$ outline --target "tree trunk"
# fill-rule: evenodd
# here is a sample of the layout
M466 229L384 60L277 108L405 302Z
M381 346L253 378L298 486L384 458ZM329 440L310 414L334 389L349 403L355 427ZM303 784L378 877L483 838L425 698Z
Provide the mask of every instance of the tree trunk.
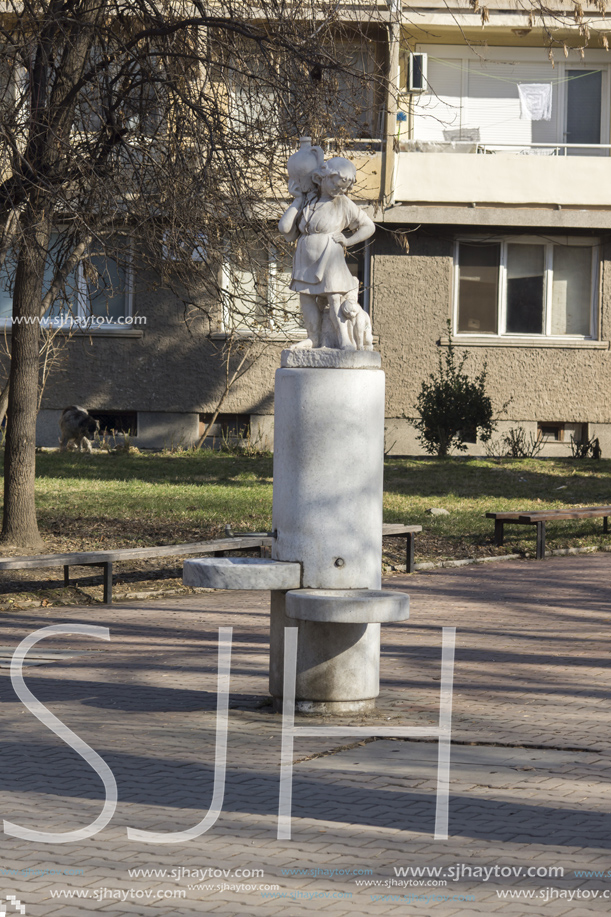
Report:
M28 86L30 105L28 140L23 160L28 166L24 184L27 202L21 220L21 244L14 286L11 364L4 467L4 515L0 542L37 549L42 545L35 514L35 441L38 400L40 317L44 272L51 230L51 215L58 207L57 170L62 168L62 151L69 146L76 102L71 96L75 83L82 77L96 21L104 17L105 4L99 0L85 0L67 32L60 39L57 18L64 6L62 0L52 0L41 32L38 37Z
M9 396L4 464L4 514L1 541L22 547L40 549L42 542L38 530L35 508L35 447L38 392L39 344L40 329L39 319L45 261L49 238L49 224L46 218L32 219L30 232L25 232L17 267L14 294L14 314L22 319L12 327L12 354L9 384Z
M10 384L8 378L0 395L0 425L3 423L7 413Z

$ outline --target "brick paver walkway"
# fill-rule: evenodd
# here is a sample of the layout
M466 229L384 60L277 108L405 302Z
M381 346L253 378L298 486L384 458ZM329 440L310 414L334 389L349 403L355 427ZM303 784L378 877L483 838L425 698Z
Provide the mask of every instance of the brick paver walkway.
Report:
M372 724L433 725L437 722L442 625L457 626L449 840L433 841L437 746L433 741L297 738L295 745L293 839L276 840L281 721L267 703L267 593L206 593L178 600L108 607L34 609L0 617L3 658L30 632L50 624L94 624L110 627L111 642L73 635L46 641L43 649L76 653L26 670L28 688L106 760L118 781L119 803L110 824L93 837L76 843L50 844L1 835L0 882L7 915L25 910L26 917L105 915L305 915L319 911L336 917L385 914L454 915L582 915L608 913L611 908L611 857L609 696L611 687L608 639L611 556L604 554L533 561L511 561L389 579L386 586L408 590L412 599L411 621L383 628L381 697ZM88 764L36 720L16 698L6 667L0 669L3 712L1 811L4 819L32 829L61 832L85 826L99 815L104 797L101 781ZM127 839L126 827L162 832L185 830L198 823L210 806L215 745L217 635L219 626L234 627L226 785L221 815L207 834L183 844L148 844ZM415 869L439 869L438 877L418 876ZM537 898L509 897L509 892L532 892ZM601 872L598 878L574 874L588 869Z

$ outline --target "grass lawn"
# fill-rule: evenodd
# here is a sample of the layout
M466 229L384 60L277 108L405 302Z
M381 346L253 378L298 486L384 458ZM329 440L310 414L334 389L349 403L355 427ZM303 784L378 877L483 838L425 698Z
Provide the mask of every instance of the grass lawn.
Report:
M119 454L44 453L37 455L37 473L36 496L38 519L42 537L71 550L70 545L86 545L92 550L114 546L148 545L209 539L223 535L225 523L230 523L236 530L253 531L267 530L271 523L272 495L272 459L266 456L252 458L202 451L203 452Z
M454 458L444 460L426 459L388 459L385 467L384 522L408 521L423 524L423 533L416 538L416 560L457 559L507 553L535 553L535 528L530 526L505 526L505 546L494 547L494 521L484 517L490 511L540 510L568 506L611 504L611 460L541 459L476 459ZM611 543L609 536L602 536L602 518L547 524L548 548L575 547ZM450 516L432 517L425 511L434 505L450 511Z
M261 531L271 527L272 491L272 457L252 457L210 452L166 454L116 454L42 453L37 456L37 504L40 529L50 551L193 541L221 536L227 522L237 531ZM548 508L575 505L611 503L611 460L537 459L388 459L385 470L384 521L422 524L424 531L416 540L417 561L468 557L517 552L534 553L534 527L507 527L505 547L495 548L493 541L493 521L484 518L486 511ZM602 519L590 519L547 526L549 548L603 544L610 540L602 535ZM432 517L426 512L431 506L448 509L450 516Z

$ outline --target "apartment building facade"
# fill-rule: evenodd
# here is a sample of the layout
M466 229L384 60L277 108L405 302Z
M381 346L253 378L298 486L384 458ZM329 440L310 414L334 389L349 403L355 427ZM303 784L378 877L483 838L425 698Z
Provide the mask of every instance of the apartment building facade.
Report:
M396 455L421 453L412 423L418 393L450 339L459 351L469 350L468 370L476 374L487 365L490 394L497 409L507 406L499 429L519 426L545 441L545 455L570 454L570 439L598 437L604 454L611 455L611 313L611 57L607 49L606 22L599 13L585 14L572 28L562 22L562 3L552 25L516 6L508 10L498 2L476 11L471 4L430 1L426 8L388 9L387 26L372 42L372 56L388 62L397 89L364 120L363 136L343 145L356 161L359 176L356 197L377 223L376 235L351 261L361 283L363 304L370 312L387 379L387 449ZM195 442L223 392L223 366L217 350L229 334L242 333L245 345L251 332L220 312L219 324L211 326L200 317L185 323L183 303L134 269L113 305L115 322L73 336L64 365L48 380L39 420L40 444L56 443L58 414L65 405L77 402L104 416L120 418L139 446L156 448ZM273 431L273 377L281 348L300 336L297 303L288 291L290 264L270 247L261 260L268 262L265 295L281 306L282 319L266 330L263 353L227 394L215 433L250 424L252 441L269 448ZM223 287L232 291L238 269L229 262L223 268ZM257 283L241 272L241 289ZM482 444L472 443L469 451L481 454Z

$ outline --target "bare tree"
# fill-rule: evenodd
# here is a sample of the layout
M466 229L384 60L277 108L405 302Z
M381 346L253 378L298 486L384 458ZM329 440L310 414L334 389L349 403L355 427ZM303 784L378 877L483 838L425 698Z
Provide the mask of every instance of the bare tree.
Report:
M232 384L235 366L235 341L246 331L254 341L251 357L256 356L263 335L289 326L296 307L281 287L285 257L273 227L285 189L284 164L299 135L310 134L317 143L333 136L340 150L355 138L384 138L387 161L396 130L391 88L396 82L401 5L392 0L387 6L304 0L261 0L255 5L242 0L58 0L10 0L0 27L0 225L0 283L12 292L10 380L0 399L8 402L2 541L35 547L40 543L34 507L35 427L39 399L41 318L61 327L72 319L87 320L131 268L152 268L183 299L188 310L198 309L209 329L227 331L225 382ZM526 0L534 21L548 34L552 54L557 27L567 16ZM575 27L586 45L589 29L578 4Z
M9 0L8 16L0 27L0 135L2 142L0 281L12 291L13 316L5 460L3 542L32 547L40 545L34 505L35 429L39 395L40 322L43 318L60 327L74 319L77 300L81 321L92 311L84 292L112 286L133 260L137 267L154 267L168 284L208 316L211 328L218 322L217 304L222 301L226 327L249 327L253 334L276 321L262 287L270 282L264 268L270 247L279 241L270 228L274 212L269 202L285 192L280 169L299 134L324 137L376 136L385 62L371 57L373 23L341 25L337 4L261 0L254 9L246 0L220 0L212 5L192 0ZM221 268L236 263L228 289ZM240 273L239 265L245 257L252 261L249 271ZM115 267L105 271L104 259Z

